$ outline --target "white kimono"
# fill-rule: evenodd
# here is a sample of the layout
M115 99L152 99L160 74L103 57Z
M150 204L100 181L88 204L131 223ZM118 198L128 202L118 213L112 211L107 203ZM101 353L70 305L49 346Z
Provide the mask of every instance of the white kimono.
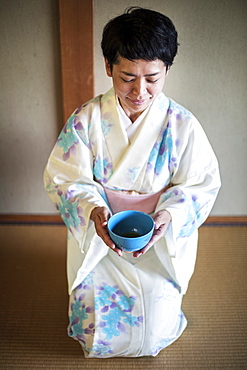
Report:
M207 218L216 198L220 185L220 179L217 160L202 128L194 116L188 111L161 93L151 105L142 114L134 124L138 126L134 131L127 134L128 120L118 103L113 88L104 95L99 96L77 109L68 120L50 156L44 175L46 189L68 228L68 278L70 298L70 316L69 335L80 342L87 357L134 356L154 355L178 338L186 326L186 319L181 311L182 295L186 292L189 281L193 273L196 257L198 228ZM110 208L104 188L120 191L134 191L138 193L155 193L168 186L170 186L159 198L155 211L166 209L173 216L164 238L156 243L147 253L136 259L132 255L124 253L122 257L111 251L97 235L90 214L95 206L104 206Z

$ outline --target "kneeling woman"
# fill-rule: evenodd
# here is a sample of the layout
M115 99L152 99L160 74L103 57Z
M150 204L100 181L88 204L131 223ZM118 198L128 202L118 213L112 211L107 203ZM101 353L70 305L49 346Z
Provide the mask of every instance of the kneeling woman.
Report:
M131 8L125 13L111 20L103 30L102 47L107 75L112 78L113 88L75 110L64 127L50 156L45 172L45 185L51 199L55 204L68 229L68 277L70 297L68 334L81 344L86 357L141 356L155 355L178 338L186 327L186 319L181 310L182 298L185 293L194 268L196 257L198 228L209 215L220 187L220 180L217 160L201 126L195 117L186 109L165 96L162 91L166 77L177 52L177 33L171 20L158 12L140 8ZM155 223L154 233L149 243L142 249L132 254L124 253L111 240L107 231L107 222L112 214L125 209L141 210L152 215Z

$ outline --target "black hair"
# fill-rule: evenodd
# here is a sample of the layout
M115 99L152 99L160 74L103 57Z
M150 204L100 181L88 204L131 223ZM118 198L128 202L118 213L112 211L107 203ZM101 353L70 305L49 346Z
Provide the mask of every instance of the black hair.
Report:
M141 59L151 61L159 59L163 61L167 69L172 65L178 49L177 36L177 32L172 21L166 16L156 11L138 7L131 7L126 9L125 13L110 20L104 28L102 38L101 46L104 57L107 59L112 69L113 64L118 64L118 56L131 60Z

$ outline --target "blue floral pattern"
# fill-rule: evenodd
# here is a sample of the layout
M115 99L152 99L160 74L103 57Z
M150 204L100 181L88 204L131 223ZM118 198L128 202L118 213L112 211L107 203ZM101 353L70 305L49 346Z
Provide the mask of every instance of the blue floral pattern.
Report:
M86 222L83 216L83 211L81 207L79 205L79 200L71 201L69 194L69 193L65 194L60 194L60 198L61 202L58 202L56 206L58 211L59 211L64 222L70 231L72 231L71 228L79 229L79 226L85 226Z
M184 120L185 118L187 119L191 119L192 115L187 109L180 105L175 102L176 101L170 100L170 105L169 112L171 115L175 115L177 120Z
M94 307L90 305L86 306L86 300L87 292L91 290L91 285L93 282L93 271L89 275L78 288L73 296L73 300L70 305L70 309L71 313L69 317L68 335L73 338L78 340L81 344L88 352L92 349L87 346L88 341L88 337L92 338L95 332L94 315ZM76 294L79 293L79 295Z
M125 175L126 175L127 179L129 179L129 181L133 181L131 182L135 181L135 180L139 174L140 168L141 167L131 167L133 168L129 168Z
M111 129L111 127L114 125L111 123L106 122L108 121L102 120L102 121L102 130L104 135L107 136L109 133Z
M91 149L91 145L89 139L87 130L85 128L80 120L77 116L76 112L72 115L71 115L59 136L57 142L58 147L62 148L63 152L63 156L62 157L64 161L67 161L70 157L71 154L76 155L76 147L79 143L79 139L90 149Z
M108 157L103 158L103 159L99 156L98 156L95 161L94 164L94 175L97 180L98 181L102 183L106 183L113 172L113 168L112 163Z
M163 339L159 342L152 348L151 353L152 356L156 356L160 351L170 345L170 344L174 341L169 338L167 339Z
M108 285L105 282L98 290L97 296L95 299L95 306L101 313L105 313L102 316L102 320L100 324L102 331L106 336L105 339L110 341L114 336L118 336L122 333L127 333L127 325L139 327L143 320L143 316L132 316L131 312L133 310L136 298L127 296L116 286L113 287Z
M73 128L75 117L74 113L68 120L62 131L59 136L57 142L58 147L62 148L63 152L63 156L62 157L64 161L68 160L71 154L76 152L76 147L79 143L78 137L74 134L74 130Z
M98 357L103 357L105 356L113 353L113 351L110 346L111 343L107 341L99 340L97 340L96 344L94 344L91 350L94 355Z
M179 297L179 287L174 281L165 279L162 286L161 285L160 291L161 291L159 296L156 298L155 302L159 302L161 300L169 301L171 302Z
M78 340L87 351L99 357L113 353L112 348L112 339L128 333L128 326L133 327L140 327L143 322L143 317L132 315L136 299L136 297L128 296L117 286L111 286L105 283L98 287L95 293L94 283L93 272L91 272L85 280L79 285L74 294L72 302L70 306L71 313L69 318L70 322L68 329L68 335ZM95 329L94 320L97 311L97 317L101 318L96 329L101 331L100 339L95 340L91 339L92 345L90 349L88 338L94 336ZM90 292L95 294L94 302L94 306L85 304L91 299L87 297Z
M167 169L171 179L172 175L172 169L177 167L177 161L176 156L172 153L174 153L174 144L176 148L181 144L179 142L174 140L172 133L172 126L169 121L166 128L162 131L151 152L147 164L147 172L155 171L154 172L155 175L160 176L160 175L164 176L164 169L168 168Z
M187 218L186 216L186 221L181 227L178 237L187 237L191 235L204 221L207 216L208 212L208 208L210 205L205 204L201 204L199 200L197 195L188 193L189 194L185 194L179 187L171 188L161 195L161 201L164 202L173 199L177 204L186 202L186 209L185 207Z
M186 237L192 234L205 220L208 214L208 207L210 210L211 206L210 204L206 204L204 203L203 205L198 201L197 196L193 195L191 197L187 197L187 209L186 207L187 214L187 218L186 223L182 225L180 232L178 236L179 237Z

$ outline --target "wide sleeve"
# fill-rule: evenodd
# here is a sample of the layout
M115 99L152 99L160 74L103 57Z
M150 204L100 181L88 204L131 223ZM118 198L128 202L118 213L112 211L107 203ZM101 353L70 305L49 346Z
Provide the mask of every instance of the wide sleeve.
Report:
M104 206L108 208L103 187L98 182L94 181L93 165L94 159L91 142L89 136L88 122L89 118L85 116L84 119L75 112L69 119L63 129L50 156L44 172L44 182L45 188L51 200L55 205L65 224L76 239L82 248L90 220L90 214L94 207L99 206Z
M171 163L172 170L171 179L171 187L161 196L157 205L156 211L163 210L170 212L172 219L167 231L166 236L169 251L171 256L176 256L178 246L183 243L181 239L185 239L191 236L207 218L212 208L221 185L218 163L217 159L207 138L206 135L198 121L194 117L186 129L177 136L176 141L181 143L180 147L177 151L173 153Z

